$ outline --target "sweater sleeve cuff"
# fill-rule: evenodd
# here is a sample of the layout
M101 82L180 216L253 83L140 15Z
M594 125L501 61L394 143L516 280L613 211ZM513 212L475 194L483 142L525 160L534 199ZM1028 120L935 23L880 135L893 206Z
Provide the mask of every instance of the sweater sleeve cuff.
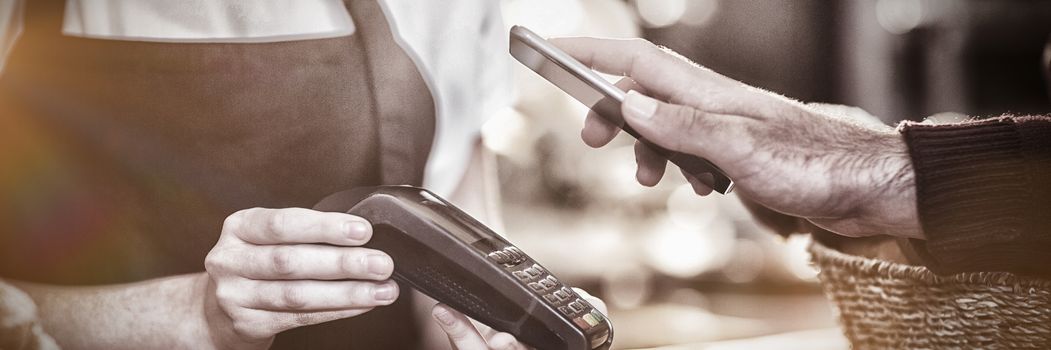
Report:
M1027 134L1037 129L1021 130L1016 120L1010 117L997 118L951 125L929 125L907 122L898 126L908 146L915 172L919 216L927 240L909 241L916 256L935 273L944 274L973 271L1001 271L1020 272L1035 271L1032 264L1049 260L1047 233L1032 231L1046 228L1032 225L1032 217L1046 214L1034 213L1035 189L1044 186L1035 182L1048 179L1034 179L1027 160Z

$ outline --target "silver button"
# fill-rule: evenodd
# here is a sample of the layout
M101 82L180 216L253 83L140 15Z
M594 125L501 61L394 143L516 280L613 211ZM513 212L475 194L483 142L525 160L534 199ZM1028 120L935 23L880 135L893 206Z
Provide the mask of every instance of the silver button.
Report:
M577 312L583 311L587 307L579 299L568 304L569 307L572 311Z
M510 256L505 253L506 252L500 251L495 251L488 254L488 257L493 260L497 263L501 264L505 264L510 260Z
M530 279L530 276L526 273L522 271L513 271L513 275L517 278L521 280L526 280Z
M553 293L553 294L559 301L563 301L571 298L571 294L567 293L563 288L563 290L559 290Z
M539 265L535 264L533 266L525 270L531 277L537 277L541 276L544 272L544 271Z

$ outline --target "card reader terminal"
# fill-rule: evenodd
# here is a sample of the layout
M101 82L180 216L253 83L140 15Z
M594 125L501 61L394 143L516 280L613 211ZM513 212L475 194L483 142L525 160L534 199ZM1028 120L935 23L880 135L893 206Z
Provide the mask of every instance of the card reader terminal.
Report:
M573 350L594 349L607 350L612 343L613 330L608 318L521 250L482 224L443 199L424 189L406 186L380 186L339 192L323 199L314 209L322 211L350 213L369 220L373 226L373 238L364 246L387 252L394 262L393 278L435 299L496 330L513 334L519 341L538 349L560 349Z

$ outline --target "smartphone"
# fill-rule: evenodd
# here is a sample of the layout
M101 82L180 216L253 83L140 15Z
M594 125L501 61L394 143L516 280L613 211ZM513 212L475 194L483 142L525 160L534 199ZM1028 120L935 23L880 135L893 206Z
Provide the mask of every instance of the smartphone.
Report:
M608 121L643 143L660 155L686 172L707 183L718 193L727 194L733 190L734 182L718 167L706 159L689 154L668 150L646 140L636 131L626 124L621 113L621 106L626 96L625 92L582 63L523 26L513 26L510 31L510 53L515 59L541 76Z

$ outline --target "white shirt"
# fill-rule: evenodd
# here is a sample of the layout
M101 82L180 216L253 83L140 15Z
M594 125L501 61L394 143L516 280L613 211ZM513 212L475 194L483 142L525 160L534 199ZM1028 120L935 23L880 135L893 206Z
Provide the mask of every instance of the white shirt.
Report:
M434 97L437 117L435 139L425 172L424 186L441 195L450 195L462 176L483 122L489 117L510 104L511 74L507 38L500 16L499 0L445 0L441 1L379 0L398 43L416 63ZM325 38L349 35L356 29L341 0L68 0L62 29L65 35L115 40L177 42L271 42ZM0 0L0 67L21 29L23 0Z
M223 1L207 0L67 0L63 25L63 32L68 35L104 39L173 42L267 42L312 39L350 35L354 30L353 22L341 0L227 0Z

